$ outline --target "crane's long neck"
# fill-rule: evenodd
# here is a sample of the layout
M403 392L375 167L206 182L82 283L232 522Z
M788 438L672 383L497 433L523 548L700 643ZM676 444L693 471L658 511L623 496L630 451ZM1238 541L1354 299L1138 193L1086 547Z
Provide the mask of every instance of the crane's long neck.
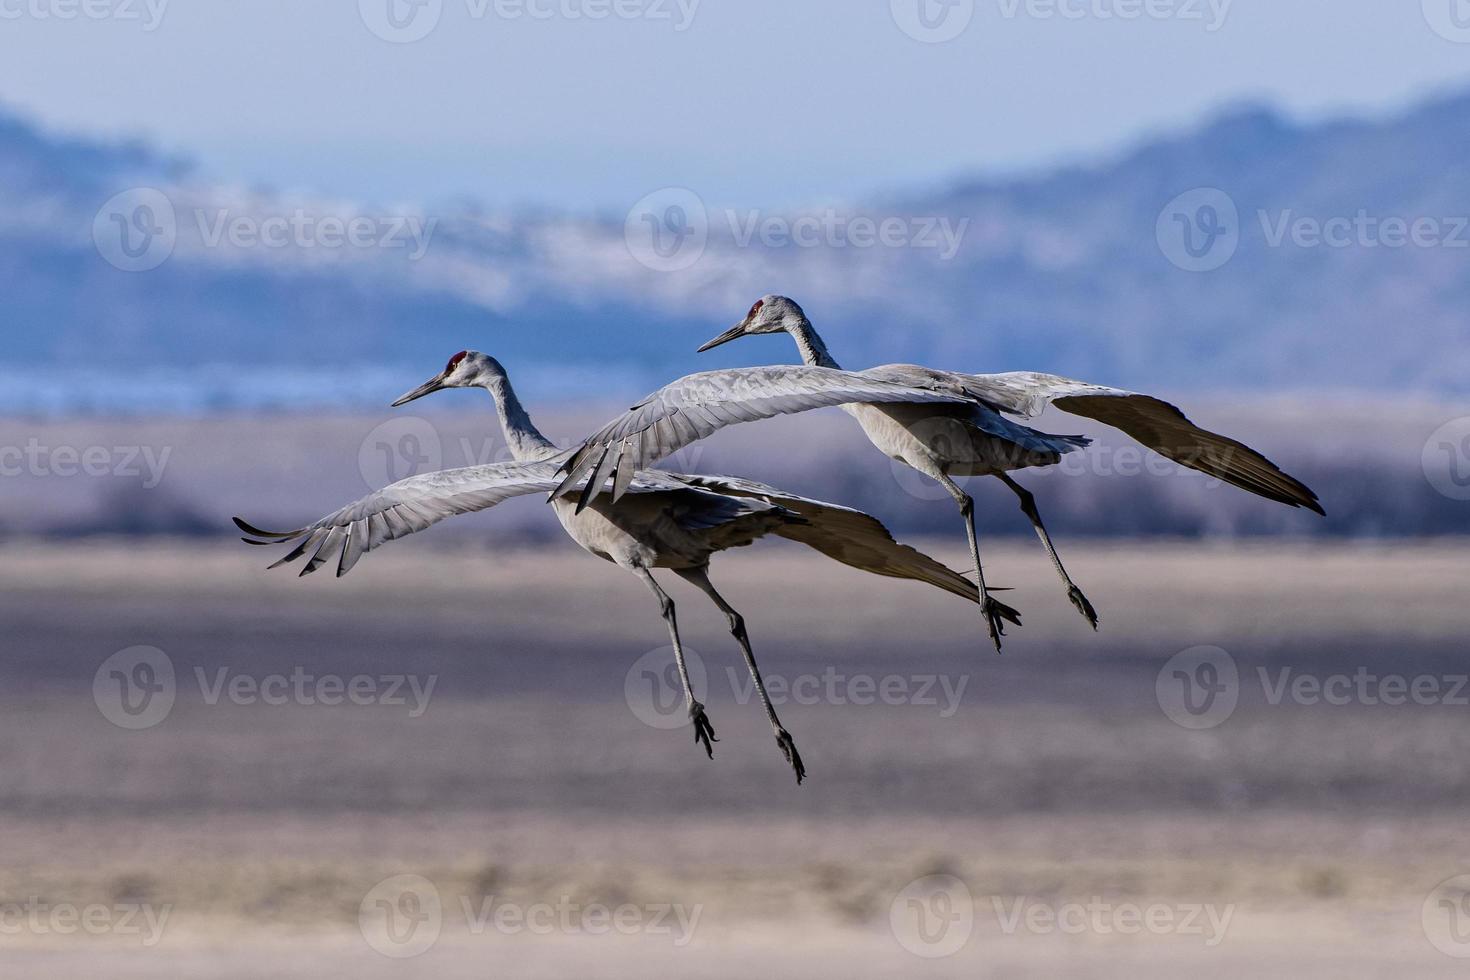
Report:
M804 363L810 366L838 369L839 365L828 351L824 343L806 316L801 316L782 326L792 336L797 345Z
M508 379L502 375L490 379L484 385L494 399L508 445L515 460L522 462L536 461L556 455L559 451L535 426L516 395Z

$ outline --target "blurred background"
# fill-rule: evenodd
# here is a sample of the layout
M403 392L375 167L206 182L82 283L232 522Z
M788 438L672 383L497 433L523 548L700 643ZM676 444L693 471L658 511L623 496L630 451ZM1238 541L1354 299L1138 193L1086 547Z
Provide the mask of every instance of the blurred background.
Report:
M816 976L962 975L1451 976L1470 953L1470 874L1460 817L1470 797L1465 529L1470 511L1470 175L1470 8L1460 1L1253 0L358 0L316 5L145 0L0 0L0 488L2 665L0 963L14 976L730 976L756 969ZM1097 635L1073 614L1010 491L972 480L986 560L1026 617L997 658L966 604L767 542L716 561L715 581L741 611L812 778L798 790L771 740L720 615L680 582L671 587L720 740L712 763L693 746L676 703L663 624L640 583L576 549L537 499L517 500L375 553L347 580L299 580L238 543L229 516L293 527L414 472L510 458L487 395L461 391L387 409L464 347L500 358L539 426L562 446L678 374L797 359L781 336L693 353L769 291L796 297L846 368L907 361L967 372L1038 370L1151 392L1260 449L1321 494L1327 518L1284 509L1163 462L1115 432L1051 411L1037 425L1097 440L1062 466L1026 475L1071 572L1102 614ZM840 412L733 428L673 459L681 471L733 472L872 511L903 539L963 568L965 538L943 492L878 454Z

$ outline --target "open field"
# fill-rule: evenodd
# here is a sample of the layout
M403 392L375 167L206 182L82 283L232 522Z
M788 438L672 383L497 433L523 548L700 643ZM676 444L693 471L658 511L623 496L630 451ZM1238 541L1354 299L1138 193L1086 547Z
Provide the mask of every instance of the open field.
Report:
M686 639L704 666L710 714L721 739L710 762L661 711L663 624L638 581L559 542L542 551L439 547L427 538L376 552L345 580L264 572L267 552L219 543L115 541L12 543L0 564L5 710L0 716L0 969L12 977L748 976L753 970L784 976L1459 976L1468 943L1435 885L1470 870L1470 706L1466 542L1372 545L1064 544L1064 556L1103 617L1093 636L1067 604L1038 548L1017 542L987 548L987 559L1027 618L1000 658L989 652L973 608L943 594L826 565L795 546L756 546L716 562L715 580L749 619L755 647L812 776L795 786L740 675L738 654L717 613L680 582L672 587ZM173 707L136 731L109 722L104 659L133 644L158 648L175 674ZM1200 731L1171 722L1171 656L1202 643L1224 649L1237 672L1237 708ZM414 958L392 958L426 933L389 931L377 883L404 873L428 881L439 901L437 942ZM321 705L316 680L363 675L377 685L369 704ZM51 912L93 905L112 910L95 935L64 932ZM278 706L248 693L274 675L310 679ZM627 936L597 919L597 908L622 909ZM962 541L924 544L958 565ZM1421 694L1393 704L1393 676ZM938 874L942 895L911 890Z

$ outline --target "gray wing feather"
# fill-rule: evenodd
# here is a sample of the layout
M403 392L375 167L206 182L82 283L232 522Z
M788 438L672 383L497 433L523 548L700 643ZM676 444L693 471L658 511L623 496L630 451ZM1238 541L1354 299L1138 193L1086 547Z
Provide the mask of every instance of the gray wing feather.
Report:
M1196 426L1175 406L1153 396L1040 373L1017 372L989 375L949 375L963 391L1001 411L1028 418L1040 413L1047 405L1118 428L1142 444L1177 463L1208 474L1253 493L1295 507L1302 507L1325 514L1314 491L1284 472L1266 457L1237 441Z
M338 556L338 576L349 572L365 553L387 542L422 530L450 516L486 509L512 497L552 489L561 480L556 462L504 463L436 472L406 479L369 495L308 526L292 531L278 532L262 531L236 517L235 522L246 533L278 545L303 538L296 548L271 567L294 561L307 554L311 555L301 574L314 572L334 556Z
M874 574L923 582L978 603L978 587L958 573L922 552L896 542L891 533L877 518L856 509L793 494L753 481L730 477L672 475L690 485L729 495L755 498L796 513L804 521L781 526L775 533L804 544L839 562Z
M564 496L590 474L601 478L588 481L580 505L585 506L601 489L606 477L622 465L623 456L634 455L631 465L637 471L727 425L855 402L964 402L972 400L962 393L909 386L861 374L819 367L773 366L700 373L684 377L657 391L586 440L564 465L565 478L552 496Z

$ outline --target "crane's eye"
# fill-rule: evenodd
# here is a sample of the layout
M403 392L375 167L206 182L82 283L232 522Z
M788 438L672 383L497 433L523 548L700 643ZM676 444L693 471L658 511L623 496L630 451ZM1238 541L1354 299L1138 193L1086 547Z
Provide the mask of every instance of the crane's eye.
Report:
M764 300L758 300L752 307L748 314L748 318L753 319L760 312L764 305Z
M452 372L457 366L461 362L467 357L468 351L461 351L454 355L449 361L444 372L448 373Z

